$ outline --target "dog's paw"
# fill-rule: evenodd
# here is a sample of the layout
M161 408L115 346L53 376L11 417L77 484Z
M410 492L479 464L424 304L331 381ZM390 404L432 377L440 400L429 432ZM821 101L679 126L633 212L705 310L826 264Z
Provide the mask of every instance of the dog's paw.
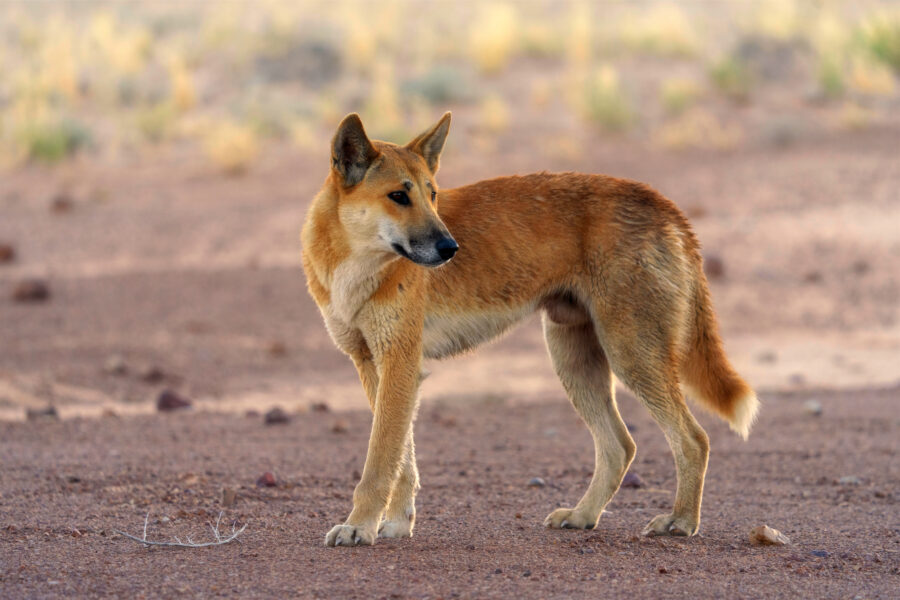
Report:
M545 527L560 529L594 529L597 523L597 517L586 515L582 512L575 509L564 508L560 508L549 514L544 521Z
M346 524L336 526L329 531L325 538L325 546L346 546L371 545L375 543L376 536L375 531L365 527Z
M391 519L386 519L382 522L378 532L378 537L387 538L401 538L412 537L414 521L404 516Z
M641 534L648 537L659 536L691 536L697 533L699 523L684 517L678 517L673 514L665 514L659 515L650 521Z

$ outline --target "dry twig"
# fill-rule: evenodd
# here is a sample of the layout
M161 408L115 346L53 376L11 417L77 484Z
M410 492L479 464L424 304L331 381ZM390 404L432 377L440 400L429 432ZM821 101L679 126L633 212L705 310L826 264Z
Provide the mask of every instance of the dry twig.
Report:
M147 540L147 531L150 513L148 512L145 518L142 537L138 537L118 530L112 530L116 533L146 546L159 546L178 547L197 548L220 545L223 545L237 540L237 538L246 528L248 524L244 524L240 529L236 529L236 522L233 522L231 532L227 537L223 537L223 535L219 530L223 512L219 513L215 525L208 523L215 539L209 542L194 542L191 537L187 537L184 543L179 537L175 537L175 542L157 541Z

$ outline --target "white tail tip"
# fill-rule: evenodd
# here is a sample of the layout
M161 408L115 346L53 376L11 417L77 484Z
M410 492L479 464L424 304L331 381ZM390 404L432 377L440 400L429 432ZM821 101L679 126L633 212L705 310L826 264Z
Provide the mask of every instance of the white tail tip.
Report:
M757 417L760 405L755 393L751 391L747 394L738 400L735 406L733 418L730 421L730 427L736 432L746 441L750 430Z

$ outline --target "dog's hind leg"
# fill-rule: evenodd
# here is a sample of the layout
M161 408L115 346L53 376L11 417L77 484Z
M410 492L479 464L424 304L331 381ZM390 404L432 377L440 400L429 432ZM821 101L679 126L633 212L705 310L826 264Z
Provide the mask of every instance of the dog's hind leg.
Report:
M588 489L575 508L561 508L554 511L545 519L544 525L554 528L591 529L595 527L603 509L618 489L635 453L635 445L617 409L610 367L590 319L578 324L562 324L554 322L546 313L543 320L545 338L554 367L574 407L586 424L593 438L595 447L595 470Z
M657 330L634 328L630 334L617 337L605 344L614 372L637 396L647 408L664 433L675 459L677 482L676 498L672 514L657 515L643 530L643 535L694 535L699 527L703 486L709 451L708 436L689 411L679 385L677 361L668 349L670 343L650 332Z

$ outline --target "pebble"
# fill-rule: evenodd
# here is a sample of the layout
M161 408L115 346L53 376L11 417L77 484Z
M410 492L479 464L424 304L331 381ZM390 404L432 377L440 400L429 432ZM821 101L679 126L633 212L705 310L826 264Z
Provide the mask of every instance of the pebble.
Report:
M757 355L758 362L771 364L777 362L777 354L772 351L763 351Z
M704 271L707 277L711 280L719 280L725 278L725 268L724 261L717 255L710 255L704 258Z
M152 365L148 365L141 369L139 376L141 380L147 383L157 383L162 381L165 377L165 373L158 367Z
M790 539L781 532L766 525L762 525L752 529L749 534L749 540L752 545L773 545L782 546L791 543Z
M337 420L332 424L331 430L333 433L340 434L346 433L348 431L348 427L346 423L341 420Z
M12 296L13 300L19 302L42 302L48 300L50 296L49 288L46 282L40 279L26 279L21 281L15 286Z
M310 409L314 412L329 412L330 409L327 403L323 402L317 402L311 404Z
M287 355L287 349L286 345L282 342L277 340L270 343L267 348L267 352L270 356L275 357L283 357Z
M256 482L256 486L261 487L275 487L277 484L275 477L272 472L265 472L258 478Z
M158 395L156 405L159 412L168 412L192 407L189 400L170 390L164 390Z
M264 422L266 425L281 424L286 424L290 422L291 418L284 410L279 407L275 407L265 413Z
M624 477L620 487L627 488L641 488L645 485L643 479L635 473L629 470Z
M109 357L104 364L104 372L113 375L123 375L127 373L128 369L125 359L120 355L116 354Z
M50 204L50 210L54 213L60 214L70 212L74 207L74 200L66 193L59 193L52 198Z
M788 379L790 384L796 386L804 386L806 383L806 378L803 374L799 373L792 373Z
M542 488L546 486L545 480L539 477L535 477L530 479L528 483L528 487L533 487Z
M822 558L826 558L830 555L827 551L821 550L814 550L810 552L811 555Z
M237 495L236 490L229 488L224 488L222 491L222 507L230 507L234 505L236 501Z
M15 259L16 253L14 248L12 245L4 243L0 243L0 263L7 263L11 262Z
M844 476L839 479L838 482L840 485L851 486L856 486L861 485L862 481L859 477L853 476Z
M45 418L54 419L58 419L59 417L58 413L55 407L51 405L44 408L30 408L26 410L26 416L27 420L31 421Z
M803 277L803 282L812 284L821 283L823 280L823 276L821 272L816 270L814 270L806 273Z
M821 403L816 400L811 400L804 401L803 408L804 412L809 415L818 417L822 415L823 409Z

